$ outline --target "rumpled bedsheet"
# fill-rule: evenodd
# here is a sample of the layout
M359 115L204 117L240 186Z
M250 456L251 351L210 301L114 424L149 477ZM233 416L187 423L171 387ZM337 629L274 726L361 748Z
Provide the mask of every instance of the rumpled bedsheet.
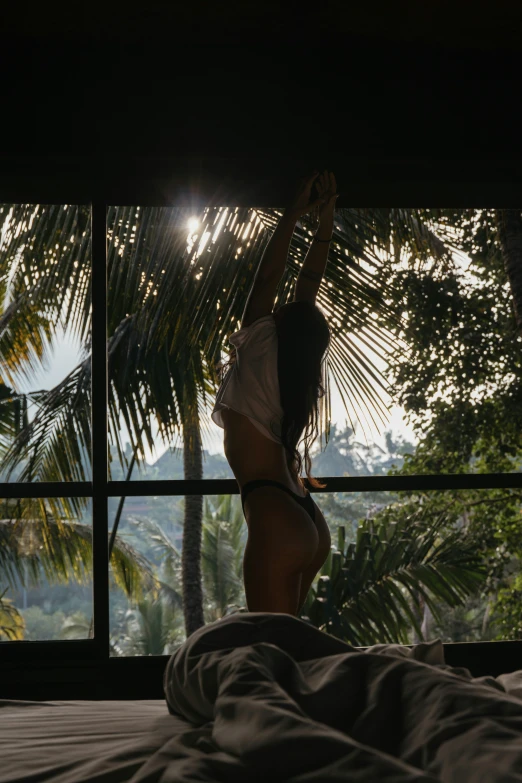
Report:
M316 783L360 783L428 781L491 783L522 780L522 671L491 677L473 678L467 669L446 666L440 639L408 647L390 644L377 645L361 651L291 615L264 613L235 614L199 629L170 657L164 673L164 689L169 712L190 722L194 730L175 737L132 780L189 783L194 781Z

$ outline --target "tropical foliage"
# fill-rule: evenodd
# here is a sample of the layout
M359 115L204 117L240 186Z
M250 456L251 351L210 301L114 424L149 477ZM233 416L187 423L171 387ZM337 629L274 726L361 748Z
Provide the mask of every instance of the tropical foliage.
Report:
M69 519L64 515L54 519L47 505L47 499L18 499L10 502L6 500L2 502L4 519L0 519L0 571L9 588L14 589L21 583L24 587L39 584L44 576L49 583L68 584L71 580L82 585L92 580L92 525ZM145 594L152 590L157 590L157 580L149 564L139 552L120 538L114 548L111 560L115 584L130 598L143 600ZM18 610L5 597L0 604L2 621L0 631L0 638L17 639L23 638L23 623Z
M521 215L512 210L352 209L339 209L325 279L318 300L333 330L328 370L342 397L353 434L354 420L385 424L389 399L402 404L420 436L416 450L401 449L406 463L395 468L384 460L379 472L434 473L511 471L520 469L521 340L518 313L522 312L516 249ZM280 211L206 207L200 210L198 227L190 233L187 210L124 207L108 209L108 325L109 429L121 466L129 467L121 439L123 421L131 442L131 460L143 464L146 444L153 448L155 426L164 444L183 436L185 478L202 478L201 437L218 379L216 371L229 333L237 328L256 267ZM90 216L88 207L17 206L0 208L4 221L0 251L1 310L0 315L0 452L4 481L84 481L90 477L91 329ZM193 495L185 501L181 596L187 634L237 599L237 528L203 528L203 499ZM12 506L5 520L5 530L17 522L20 537L38 530L49 564L57 557L56 578L78 578L78 558L88 564L88 533L75 523L86 509L86 498L48 499L36 515ZM504 579L507 592L516 576L520 549L518 528L519 498L505 489L501 498L483 494L469 515L470 531L488 564L487 587L490 591ZM79 366L54 389L19 393L17 383L32 378L38 363L45 365L59 326L67 327L83 344ZM470 574L477 564L462 556L461 592L447 577L419 583L416 605L436 611L435 598L448 602L471 594ZM298 269L311 238L306 222L298 225L278 292L278 302L289 300ZM128 552L119 578L131 601L153 611L140 591L148 567ZM363 475L372 462L355 443L348 443L352 470ZM426 529L438 530L437 500L433 494L423 505ZM374 631L403 633L405 627L391 609L388 621ZM430 546L442 556L430 566L444 568L449 553L432 538ZM458 270L459 252L469 255L473 280ZM387 527L378 529L389 553L397 541ZM375 562L389 563L369 531ZM213 567L203 556L202 539L215 554ZM215 556L228 563L228 577L215 564ZM418 547L407 567L420 567ZM0 606L4 620L11 610L5 598ZM117 568L117 533L110 563ZM28 402L37 406L37 414L29 421ZM386 360L387 370L382 372L373 356ZM6 534L3 548L16 548ZM18 556L0 552L6 563ZM402 618L419 630L407 612ZM210 594L214 609L203 605Z
M217 496L217 504L212 509L212 499L206 499L203 526L202 563L203 584L206 600L205 622L214 622L245 603L242 568L243 555L246 544L247 532L240 504L230 495Z
M410 643L410 633L412 626L421 639L423 634L415 608L423 610L426 605L435 617L440 620L438 601L449 607L462 605L464 598L477 592L486 577L486 570L472 540L458 531L441 535L446 521L442 515L435 519L422 505L413 514L397 518L397 509L392 505L374 519L365 520L358 528L355 541L346 544L344 527L338 528L338 550L331 551L323 568L315 591L310 591L300 616L308 617L313 625L356 646L366 646L382 642Z
M279 216L278 210L205 209L196 233L189 235L187 210L124 208L108 209L108 343L110 434L122 462L120 415L125 422L134 452L143 460L145 442L153 448L152 417L159 425L159 436L169 442L182 431L182 412L196 405L198 414L217 379L214 370L228 335L241 316L257 264ZM7 475L25 457L33 457L18 480L86 480L86 470L79 454L90 449L90 224L88 207L13 206L8 213L9 227L0 251L0 270L10 302L2 317L0 351L5 378L12 383L19 376L34 371L36 358L44 363L58 324L64 325L83 342L85 359L60 385L43 396L37 416L8 445L2 465ZM351 339L351 334L383 356L402 347L380 323L399 324L400 318L375 284L375 274L382 264L383 245L412 243L420 259L432 253L440 263L449 257L449 249L410 211L340 209L324 287L318 301L330 318L332 330L331 371L344 396L349 392L348 410L385 421L386 409L381 398L389 386L365 349ZM277 298L288 299L300 264L310 242L310 231L298 224ZM13 332L20 341L21 329L26 331L26 351L17 351ZM39 329L29 319L40 316ZM189 378L192 397L187 398Z

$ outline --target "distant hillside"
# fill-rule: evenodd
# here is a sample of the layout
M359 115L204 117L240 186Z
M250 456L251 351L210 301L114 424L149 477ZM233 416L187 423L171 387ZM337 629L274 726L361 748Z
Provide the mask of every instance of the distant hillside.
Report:
M149 480L183 480L184 476L183 469L183 448L174 448L167 451L151 465L143 464L139 470L136 465L131 476L132 481ZM225 457L219 454L210 455L207 450L203 450L203 479L210 479L222 478L235 479ZM122 470L118 461L117 451L114 447L111 451L113 458L111 465L112 476L113 480L124 480L126 476L126 469ZM130 444L126 444L126 456L130 463L131 455Z

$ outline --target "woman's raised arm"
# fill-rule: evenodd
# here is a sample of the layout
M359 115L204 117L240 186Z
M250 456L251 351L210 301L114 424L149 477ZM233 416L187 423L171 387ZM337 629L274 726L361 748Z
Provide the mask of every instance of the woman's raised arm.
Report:
M305 258L303 265L297 278L294 297L294 301L306 300L314 303L323 277L327 261L329 248L329 240L332 236L333 230L335 204L338 196L336 180L332 172L325 171L321 176L317 184L318 192L325 200L319 211L319 226Z
M310 202L311 190L314 182L320 173L315 171L312 175L301 180L298 186L297 191L280 220L262 257L256 276L257 281L279 281L284 272L287 260L290 243L298 218L311 211L318 205L323 205L325 201L323 195Z

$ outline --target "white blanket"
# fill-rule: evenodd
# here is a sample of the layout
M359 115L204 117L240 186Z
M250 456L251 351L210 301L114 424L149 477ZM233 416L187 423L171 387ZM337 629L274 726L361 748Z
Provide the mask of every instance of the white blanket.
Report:
M376 645L362 652L292 616L284 614L248 613L233 615L199 629L170 658L163 677L168 711L189 721L196 729L171 740L172 766L168 774L168 742L162 751L162 781L220 781L227 783L281 782L288 783L362 783L426 781L494 783L522 780L522 671L496 677L472 678L469 670L445 666L440 639L410 648L399 645ZM150 761L147 777L142 769L132 781L160 780L157 759Z

